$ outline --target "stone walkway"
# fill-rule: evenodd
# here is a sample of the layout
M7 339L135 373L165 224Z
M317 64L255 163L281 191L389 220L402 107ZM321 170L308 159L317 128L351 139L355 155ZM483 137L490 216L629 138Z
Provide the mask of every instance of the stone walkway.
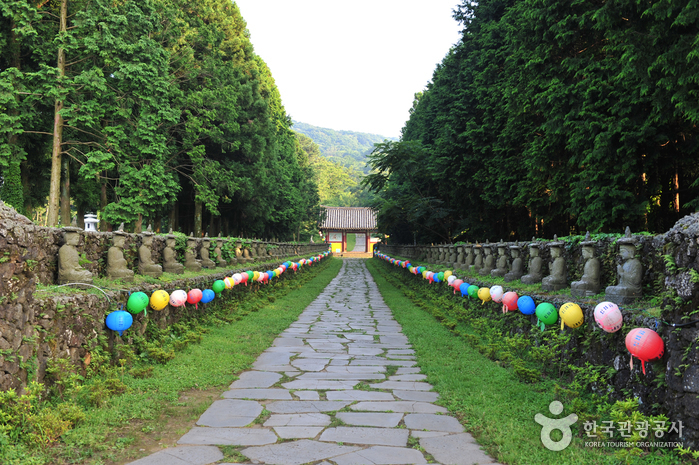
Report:
M287 465L313 464L330 465L425 464L431 458L434 463L471 465L493 463L456 419L448 415L446 409L434 404L438 397L416 366L414 352L382 298L363 260L346 260L339 274L289 328L255 361L252 371L244 372L200 418L194 427L178 441L179 446L161 451L131 463L135 465L205 465L223 460L223 455L217 446L225 445L242 446L241 453L252 463Z

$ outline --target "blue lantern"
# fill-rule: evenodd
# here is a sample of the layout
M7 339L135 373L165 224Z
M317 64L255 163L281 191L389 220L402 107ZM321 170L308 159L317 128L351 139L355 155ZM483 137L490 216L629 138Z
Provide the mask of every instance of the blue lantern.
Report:
M117 331L120 336L122 335L123 331L127 330L131 326L133 322L133 318L130 313L122 310L111 312L106 318L106 326L113 331Z
M209 289L205 289L202 293L202 297L200 301L202 303L208 303L212 301L215 297L215 293L213 290Z

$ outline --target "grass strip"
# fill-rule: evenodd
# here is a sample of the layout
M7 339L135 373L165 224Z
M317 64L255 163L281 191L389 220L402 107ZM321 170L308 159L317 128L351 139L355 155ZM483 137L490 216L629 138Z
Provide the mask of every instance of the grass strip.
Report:
M414 305L401 291L388 281L375 261L368 260L367 265L384 299L415 350L420 368L440 395L438 403L449 409L476 438L486 451L502 463L534 465L539 464L616 464L619 460L594 448L585 448L583 439L575 438L569 447L559 452L550 451L543 447L540 438L541 426L534 421L534 415L538 413L553 418L548 409L550 402L556 400L552 392L540 392L519 381L513 373L485 357L461 338L454 335L431 315ZM566 416L572 412L565 410L562 416ZM560 437L553 434L553 439L557 441Z
M197 391L210 394L193 409L179 412L189 417L179 424L182 431L176 431L178 437L184 434L199 416L243 370L248 369L261 352L268 348L279 334L298 318L299 314L314 300L337 274L342 266L342 260L328 258L314 266L319 268L316 275L307 281L301 275L296 289L261 295L267 302L260 310L251 312L238 321L220 324L209 329L199 344L191 344L166 364L153 366L152 376L145 379L138 379L126 374L121 379L129 387L125 393L110 397L101 408L96 408L87 412L87 418L74 429L64 434L63 443L46 452L48 456L44 462L53 464L84 463L98 464L125 463L151 452L140 447L144 435L154 434L163 418L163 412L167 413L173 405L186 407L189 398L197 398ZM183 399L182 392L189 392Z

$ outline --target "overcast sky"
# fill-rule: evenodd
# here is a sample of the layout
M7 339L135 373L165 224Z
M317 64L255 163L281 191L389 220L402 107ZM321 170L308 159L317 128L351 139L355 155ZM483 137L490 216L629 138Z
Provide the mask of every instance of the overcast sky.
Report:
M459 25L452 17L452 10L460 0L358 0L350 1L324 0L236 0L247 25L256 52L268 65L279 89L286 111L294 120L326 128L364 132L399 138L400 131L408 117L414 94L424 89L437 65L459 38Z

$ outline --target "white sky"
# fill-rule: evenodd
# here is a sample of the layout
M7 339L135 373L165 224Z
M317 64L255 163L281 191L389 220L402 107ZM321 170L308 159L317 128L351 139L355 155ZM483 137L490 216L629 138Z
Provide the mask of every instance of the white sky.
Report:
M452 10L461 0L360 0L348 1L326 0L236 0L248 28L256 52L269 66L280 92L286 111L294 120L322 127L371 133L391 137L400 137L400 131L408 117L414 94L425 88L437 64L441 62L451 46L459 40L460 25L452 18Z

